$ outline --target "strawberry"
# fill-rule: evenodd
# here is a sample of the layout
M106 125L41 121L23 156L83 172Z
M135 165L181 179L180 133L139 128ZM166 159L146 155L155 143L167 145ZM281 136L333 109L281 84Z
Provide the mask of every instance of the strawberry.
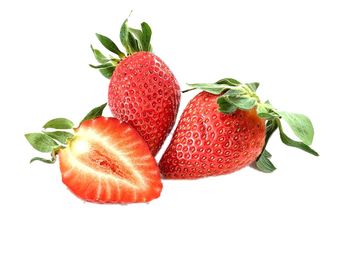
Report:
M209 176L231 173L240 169L254 162L258 169L265 172L271 172L276 168L269 159L272 155L265 149L268 141L273 132L278 128L283 142L290 146L296 147L317 156L319 154L309 147L312 142L314 131L310 120L304 115L279 111L272 107L269 102L262 103L256 94L256 90L259 84L255 83L242 84L236 80L227 77L215 83L203 84L191 84L192 89L204 90L192 99L185 108L170 144L161 159L159 164L162 175L166 178L181 179L194 179ZM281 119L285 120L290 126L294 132L302 141L295 141L288 137L283 131Z
M121 42L126 49L127 55L120 51L116 44L110 39L100 34L96 34L101 43L110 51L116 54L119 57L110 59L103 55L99 50L92 48L95 57L101 64L97 66L89 65L95 68L99 69L104 76L110 79L108 97L108 104L114 117L135 127L148 144L153 155L156 155L174 125L179 106L180 96L180 91L178 83L173 74L164 62L152 52L150 41L151 37L151 29L147 23L141 23L141 30L129 28L126 20L121 27L120 38Z
M263 148L265 140L265 124L263 120L258 117L255 108L248 111L237 110L234 114L223 114L218 111L217 96L206 92L202 92L189 102L182 115L170 145L164 154L160 162L161 172L168 178L194 178L206 176L223 174L235 171L249 164L257 158Z
M87 118L74 130L74 134L64 131L60 131L26 134L26 137L33 147L44 152L52 151L52 160L47 160L40 158L33 158L32 161L37 160L53 163L58 154L63 183L78 197L86 201L100 203L127 203L148 202L159 197L162 187L159 168L146 143L133 127L114 118L98 117L94 119ZM50 121L43 128L54 128L65 129L72 128L72 122L61 118ZM62 123L67 126L62 127Z

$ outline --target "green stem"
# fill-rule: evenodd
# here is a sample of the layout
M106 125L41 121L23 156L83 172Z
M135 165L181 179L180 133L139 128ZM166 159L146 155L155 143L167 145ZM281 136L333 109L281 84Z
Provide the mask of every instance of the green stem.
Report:
M186 90L180 91L183 93L189 92L190 91L198 89L196 88L191 88Z

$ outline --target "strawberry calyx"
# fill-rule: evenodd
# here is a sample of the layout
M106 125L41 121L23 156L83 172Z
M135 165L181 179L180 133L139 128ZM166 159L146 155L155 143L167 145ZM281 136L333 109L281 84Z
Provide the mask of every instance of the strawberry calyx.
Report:
M268 142L273 133L277 130L279 130L280 138L283 143L288 146L295 147L313 155L318 156L319 154L309 146L312 144L314 133L314 129L311 120L306 116L302 114L280 111L273 107L269 101L262 102L256 92L256 91L260 84L256 82L248 83L243 83L231 78L225 78L213 83L209 83L187 84L191 88L182 92L185 92L196 89L202 90L218 96L217 101L219 107L219 111L225 114L229 114L234 113L237 109L244 110L249 110L255 108L258 116L266 121L266 131L265 144L260 155L258 157L255 162L256 168L264 172L273 172L276 168L270 160L271 155L266 148ZM293 132L301 141L296 141L287 136L282 126L283 122L287 123Z
M75 131L74 124L71 120L64 118L56 118L44 123L42 132L30 133L25 134L25 137L32 147L38 151L44 153L50 153L50 158L35 157L30 160L30 164L34 161L40 161L46 163L52 164L56 161L59 150L63 149L74 139L75 135ZM93 109L83 118L78 127L86 120L94 119L102 115L103 111L107 104L107 102Z
M141 22L141 29L132 28L128 26L128 19L126 19L122 25L119 34L121 43L125 49L125 53L121 51L115 43L109 38L103 35L96 33L96 36L102 45L109 51L115 54L117 56L115 57L111 55L107 56L103 54L100 50L96 49L91 45L91 48L95 58L100 64L96 65L90 65L90 67L94 68L99 70L102 75L109 79L110 79L118 63L126 57L140 51L152 52L151 40L152 32L151 27L145 22Z

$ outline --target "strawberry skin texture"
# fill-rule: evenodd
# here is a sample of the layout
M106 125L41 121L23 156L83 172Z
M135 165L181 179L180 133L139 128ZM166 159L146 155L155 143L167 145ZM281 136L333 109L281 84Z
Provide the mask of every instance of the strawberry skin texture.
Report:
M133 127L114 118L108 118L100 117L96 119L83 122L80 127L76 130L76 135L69 143L66 148L59 151L60 168L63 182L76 196L86 201L100 203L120 203L124 204L128 203L147 202L159 197L162 187L160 172L155 160L143 139Z
M174 125L179 106L180 96L180 89L178 83L173 74L160 58L150 52L137 52L127 57L117 65L110 82L108 97L108 103L114 117L124 122L130 123L137 130L147 143L153 155L156 155Z
M230 114L225 114L218 111L217 96L206 92L201 92L188 103L181 117L170 144L161 159L159 165L163 177L173 179L194 179L203 177L230 173L238 170L250 164L258 157L262 150L265 142L265 121L257 116L255 109L246 111L238 110Z

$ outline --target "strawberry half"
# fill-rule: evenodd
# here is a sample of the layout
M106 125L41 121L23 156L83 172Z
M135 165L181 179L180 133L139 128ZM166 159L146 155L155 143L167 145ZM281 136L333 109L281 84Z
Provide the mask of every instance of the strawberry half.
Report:
M77 196L87 201L103 203L124 203L147 202L159 197L162 187L159 169L147 145L135 129L129 125L114 118L108 118L100 117L96 119L83 122L81 126L77 129L75 135L68 144L66 148L59 151L60 165L63 183Z
M133 127L114 118L99 117L94 119L84 120L78 128L74 129L74 133L67 137L65 141L60 144L57 137L62 131L49 132L32 134L26 134L27 138L35 149L47 151L41 146L46 145L48 151L51 147L53 159L45 162L54 162L56 154L58 154L63 183L78 197L86 201L100 203L120 203L124 204L129 203L148 202L160 196L162 186L159 168L146 143ZM57 119L50 122L55 124L49 128L53 128L57 127ZM40 158L35 158L33 160L46 161ZM52 135L55 133L56 137Z
M159 164L162 175L166 178L181 179L194 179L203 177L230 173L238 170L254 162L258 169L265 172L271 172L276 169L270 160L271 155L266 149L267 142L273 133L278 129L283 143L289 146L296 147L316 156L319 154L308 146L312 143L314 132L311 121L305 115L286 112L276 110L269 102L262 103L256 93L259 83L253 83L243 84L231 78L226 78L215 83L189 84L194 89L204 90L192 99L185 108L170 144L161 159ZM281 120L285 121L301 141L295 141L287 136L284 132Z
M126 54L122 52L112 40L100 34L96 34L102 45L117 56L116 58L108 58L100 51L92 47L92 50L97 61L102 64L96 66L89 65L97 69L106 77L110 79L108 98L108 104L114 117L130 124L138 131L148 144L153 155L156 155L174 125L179 106L180 96L180 89L177 81L174 75L165 63L158 57L152 53L152 48L150 43L152 32L148 24L144 22L141 25L141 30L128 27L128 19L123 24L120 31L120 40L126 50Z

